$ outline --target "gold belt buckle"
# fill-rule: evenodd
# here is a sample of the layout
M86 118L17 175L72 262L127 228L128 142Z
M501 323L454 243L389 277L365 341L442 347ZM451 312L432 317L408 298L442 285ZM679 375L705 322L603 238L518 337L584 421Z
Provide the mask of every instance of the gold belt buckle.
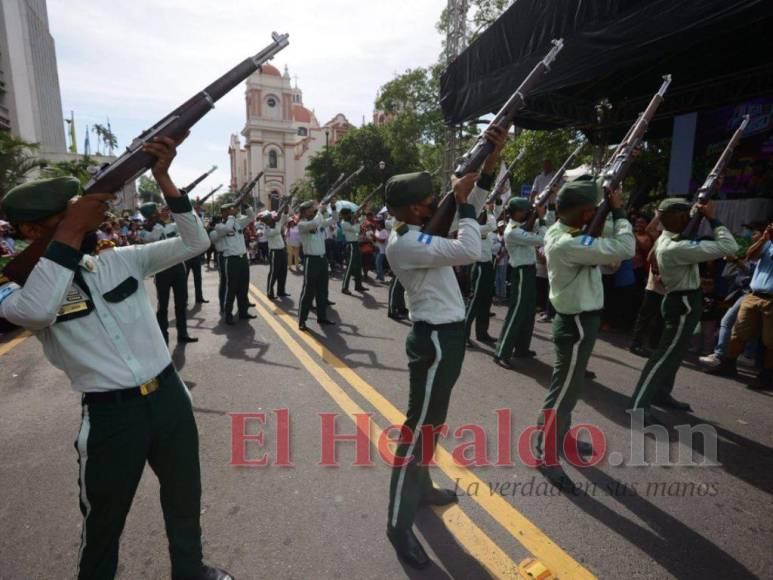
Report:
M155 378L143 384L139 387L141 395L146 396L154 392L159 388L159 381Z

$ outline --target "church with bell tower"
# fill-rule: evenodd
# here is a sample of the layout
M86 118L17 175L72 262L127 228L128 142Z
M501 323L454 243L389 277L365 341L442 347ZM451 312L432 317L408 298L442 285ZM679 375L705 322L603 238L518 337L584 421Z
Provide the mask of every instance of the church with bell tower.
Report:
M289 193L294 183L303 178L310 158L327 145L334 146L351 126L344 114L338 114L324 125L320 125L313 111L304 106L302 92L298 86L292 84L287 66L283 74L275 67L267 63L247 79L245 92L246 122L240 136L231 134L229 149L231 172L230 187L235 190L242 186L262 170L265 174L252 194L268 207L275 207L277 202L271 200L270 193L280 197Z

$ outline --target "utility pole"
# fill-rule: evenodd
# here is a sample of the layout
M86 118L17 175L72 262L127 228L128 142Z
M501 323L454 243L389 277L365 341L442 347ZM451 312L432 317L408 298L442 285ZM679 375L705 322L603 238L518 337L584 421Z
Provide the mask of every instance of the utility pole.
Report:
M446 65L450 64L466 46L467 22L467 14L469 6L469 0L448 0L447 8L448 20L446 35ZM450 187L450 179L456 160L459 155L459 137L460 127L447 126L445 130L445 148L443 157L441 173L445 189Z

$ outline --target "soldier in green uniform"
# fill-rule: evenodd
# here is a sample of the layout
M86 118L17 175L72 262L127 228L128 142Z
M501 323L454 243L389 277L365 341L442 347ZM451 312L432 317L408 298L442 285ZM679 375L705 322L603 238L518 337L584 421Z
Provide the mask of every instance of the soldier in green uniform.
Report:
M549 388L538 422L542 429L538 435L536 458L553 464L555 460L552 447L544 449L545 433L551 438L554 433L556 446L561 450L571 423L571 414L583 387L587 364L592 352L600 323L600 315L604 302L602 279L598 266L631 258L635 251L635 241L631 226L622 207L619 192L613 192L608 196L614 225L608 236L596 238L583 234L582 228L591 222L595 214L597 202L602 190L592 175L585 175L563 185L557 196L557 209L560 220L549 228L545 236L545 249L550 287L549 297L556 311L553 323L553 337L556 359ZM589 444L577 441L578 452L584 456L593 452Z
M287 204L279 217L268 211L264 212L260 219L265 226L264 230L267 240L269 252L269 272L267 278L267 296L272 300L278 295L280 298L290 296L286 291L286 284L288 264L287 252L282 232L287 222L289 211L289 206ZM273 294L275 285L277 289L277 295Z
M363 215L357 218L350 208L342 208L340 212L341 218L341 226L345 238L347 249L347 267L343 278L342 287L342 294L351 295L349 287L352 278L354 279L355 285L355 291L362 292L367 292L368 290L362 283L362 263L359 242L360 232L364 219Z
M654 253L658 269L666 291L661 309L664 321L664 328L657 347L650 357L642 372L630 402L630 413L641 412L644 425L660 423L650 414L650 404L680 410L690 410L689 404L678 401L671 395L676 375L689 345L689 341L702 316L703 298L700 286L699 264L737 253L738 246L731 232L715 218L713 204L696 205L695 209L708 220L713 230L714 240L697 240L681 239L680 234L690 220L690 204L682 198L670 198L662 201L658 207L660 220L664 230L654 245Z
M74 390L82 395L82 424L76 440L79 467L80 507L83 517L77 579L113 579L117 571L120 539L124 523L146 464L150 465L160 483L160 493L174 580L233 580L229 573L203 564L200 521L201 485L197 430L190 394L174 368L142 280L207 250L209 239L188 198L179 192L167 172L175 153L175 142L164 137L144 146L145 151L159 158L152 169L178 227L179 235L163 241L109 249L96 256L90 255L96 246L95 231L104 219L112 195L96 194L75 198L82 190L76 178L57 178L26 183L9 191L2 201L2 209L28 239L53 238L22 287L0 278L0 317L32 331L39 340L49 361L67 375ZM58 577L70 576L63 571Z
M224 306L225 322L229 325L235 324L233 316L233 304L237 302L238 315L240 319L252 319L257 317L247 312L250 305L248 298L249 276L250 271L244 235L244 229L256 218L256 213L251 207L247 207L244 214L240 214L240 209L230 204L225 204L220 208L228 213L224 222L216 225L214 230L216 239L220 239L223 247L222 256L225 284L224 295L225 299Z
M334 200L331 206L332 212L327 216L327 206L320 204L318 208L313 200L309 200L300 205L301 219L297 226L301 237L304 256L304 279L299 310L299 329L307 330L306 322L312 303L316 303L317 322L322 325L331 325L335 323L327 318L327 308L331 303L328 299L328 263L326 257L324 229L336 223L338 219Z
M165 341L168 345L169 340L168 329L168 309L170 290L173 294L174 300L175 320L178 342L183 343L197 342L198 338L191 337L187 330L187 301L188 297L187 280L187 273L185 263L179 263L157 273L154 277L157 294L157 320ZM146 219L146 229L140 233L140 239L144 244L177 237L177 224L169 219L169 211L165 207L160 213L156 204L149 201L140 207L140 212Z
M433 194L432 177L426 172L398 175L390 178L386 186L387 205L397 220L388 240L386 252L391 267L406 289L413 326L406 341L410 379L410 391L403 438L398 446L390 485L387 536L400 557L411 567L422 568L429 564L429 558L411 529L419 505L445 505L459 500L453 491L434 488L428 468L435 447L423 444L424 429L437 427L445 422L452 389L460 373L465 351L465 305L452 267L471 264L480 258L481 248L480 230L477 219L493 182L500 152L505 142L507 132L489 130L486 137L495 144L495 149L485 162L481 176L469 174L452 182L458 209L458 234L455 240L422 233L422 227L437 209L437 199Z
M215 262L218 273L218 292L219 312L222 317L225 311L224 307L225 303L225 263L223 259L223 252L225 240L225 236L221 236L215 229L218 224L213 224L208 236L215 251ZM227 207L220 207L221 216L219 223L225 223L230 212L230 204L223 204Z
M529 349L533 332L536 306L536 248L543 245L546 229L544 219L546 211L545 206L534 209L539 219L539 223L535 232L525 230L523 226L531 209L531 204L527 198L512 198L508 204L509 222L504 231L504 242L508 252L511 269L511 284L508 300L509 304L508 311L495 352L494 362L511 369L511 357L524 358L534 356L535 352Z
M496 219L492 212L490 207L485 207L478 218L481 238L481 255L474 265L472 273L472 294L469 299L466 312L465 329L468 345L471 345L470 336L473 322L475 322L477 341L488 344L494 343L496 339L490 336L488 332L495 276L492 252L492 244L489 235L496 230Z

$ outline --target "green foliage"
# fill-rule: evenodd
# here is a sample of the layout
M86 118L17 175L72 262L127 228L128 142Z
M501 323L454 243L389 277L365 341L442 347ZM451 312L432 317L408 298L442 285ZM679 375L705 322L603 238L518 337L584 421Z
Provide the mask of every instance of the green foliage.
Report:
M163 203L163 197L157 182L146 174L141 176L138 181L138 195L142 203L152 202Z
M54 177L73 176L79 179L82 185L90 179L91 175L89 169L97 166L90 157L84 155L77 159L64 161L46 165L42 172L45 177Z
M16 137L5 131L0 131L0 200L11 189L24 181L30 172L43 166L44 162L35 158L35 154L38 149L38 144L30 143Z

